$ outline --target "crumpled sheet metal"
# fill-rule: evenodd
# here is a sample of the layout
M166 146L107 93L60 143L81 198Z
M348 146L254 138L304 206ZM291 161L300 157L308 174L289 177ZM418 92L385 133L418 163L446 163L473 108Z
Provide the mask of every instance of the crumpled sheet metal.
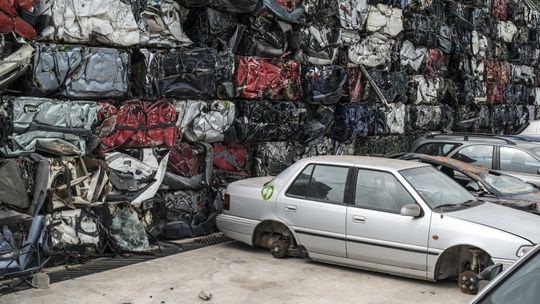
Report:
M167 51L140 49L141 59L135 62L133 68L138 75L134 82L134 93L146 97L200 98L205 99L210 99L214 96L216 60L218 55L217 50L209 48L198 48L194 49L172 49Z
M498 19L504 21L506 21L508 16L508 9L507 11L508 1L506 0L493 0L491 4L491 14Z
M311 26L301 31L301 38L296 37L296 39L301 39L302 41L301 52L295 55L296 59L310 64L319 65L330 65L335 63L338 57L338 47L342 45L341 37L341 33L340 29L318 26Z
M355 138L368 135L368 129L369 111L367 106L362 103L353 103L346 105L339 105L336 107L335 118L335 122L332 127L331 134L331 138L339 142L349 143L353 142Z
M439 91L441 83L441 80L437 78L435 79L421 75L415 75L412 80L413 84L412 88L410 88L414 91L412 100L414 104L437 104L439 100Z
M407 124L406 126L407 120L407 110L405 105L401 103L395 103L389 105L388 109L384 109L385 111L385 119L386 117L385 123L387 127L388 134L404 134L406 130Z
M302 66L302 84L304 92L304 96L309 103L313 103L326 105L338 103L342 96L347 84L348 76L347 72L339 66L334 65L330 66Z
M178 114L178 119L176 125L180 133L181 140L198 141L202 141L211 143L234 139L234 130L232 127L236 114L236 108L234 103L230 101L217 100L209 102L198 100L188 100L184 101L176 101L175 104Z
M7 86L20 77L30 68L33 54L34 48L28 44L22 44L18 49L9 55L3 58L0 54L0 92L8 87ZM4 46L6 42L1 42L4 38L2 35L0 38L0 47Z
M358 102L362 101L363 93L365 85L364 84L364 76L359 68L347 68L348 82L347 91L343 92L344 101L349 102Z
M59 250L68 252L73 251L81 251L81 247L85 247L84 253L88 254L96 251L101 240L100 235L101 230L100 223L100 219L90 211L83 209L76 209L74 210L66 210L54 212L54 213L46 216L47 224L50 234L51 245L53 250Z
M191 46L192 42L185 33L182 24L182 15L187 14L187 10L180 5L177 1L171 0L160 0L158 1L148 1L142 10L139 22L140 34L140 44L145 46L166 47L186 47Z
M443 115L441 106L421 105L416 106L411 106L409 109L409 113L410 125L413 130L420 131L436 131L440 128Z
M164 184L175 190L198 190L212 184L212 179L214 155L214 151L212 145L202 142L181 142L177 141L174 146L170 149L168 166L168 170L165 175L164 180Z
M228 43L235 54L243 56L255 56L263 58L274 58L286 56L287 49L291 46L301 43L300 38L290 38L293 34L293 29L291 25L283 21L277 20L266 15L250 16L248 24L241 24L237 26L235 31Z
M379 32L385 34L389 36L394 37L401 33L403 29L403 14L401 9L382 4L376 5L370 5L368 15L366 26L366 30L369 32Z
M417 138L417 135L391 135L389 136L377 136L361 137L356 140L354 144L355 148L355 155L384 156L389 156L394 155L399 153L403 153L403 151L410 151L411 146Z
M104 203L110 191L109 177L107 165L104 161L88 157L83 157L65 158L49 158L49 175L47 179L47 189L52 189L52 209L63 209L68 208L75 209L79 207L93 207Z
M475 30L476 31L472 31L472 37L471 35L472 41L472 49L473 55L479 58L485 58L488 54L490 46L490 42L488 38L482 34Z
M131 61L130 50L79 46L74 46L50 44L37 44L33 62L33 75L32 80L29 84L29 93L41 96L61 95L69 98L86 99L119 98L127 94L129 89L129 80Z
M106 154L105 159L110 170L109 175L113 190L107 198L107 202L129 202L133 207L138 207L145 201L154 197L162 184L167 168L169 153L166 154L161 158L149 148L142 149L140 159L120 152L114 152Z
M435 46L437 38L437 33L434 31L438 28L437 23L433 17L416 13L411 13L404 21L403 28L404 26L404 39L411 41L415 45L419 45L428 47Z
M366 38L359 43L352 45L348 50L348 56L350 61L355 64L358 64L370 67L382 66L386 66L391 62L392 49L395 41L387 37L380 33L376 32Z
M0 262L0 279L15 277L20 277L38 272L45 266L50 257L50 252L48 240L48 232L43 215L36 215L31 221L30 228L26 231L18 232L16 227L4 225L0 227L0 254L4 257Z
M17 97L9 100L13 105L13 132L11 140L11 147L3 147L0 151L7 156L15 156L30 153L38 150L57 155L72 155L85 154L87 147L87 139L92 137L92 126L97 116L98 108L96 102L78 101L64 102L46 98L24 97Z
M375 84L379 89L385 98L387 102L391 103L394 102L401 102L406 103L408 99L407 92L409 85L409 77L401 72L387 72L376 69L370 69L368 72ZM372 84L368 81L365 88L364 101L374 103L381 102L380 98L374 89Z
M302 155L303 158L315 156L336 155L354 155L354 145L350 144L346 144L335 141L328 137L324 137L310 145L305 146L304 152Z
M238 97L248 99L292 100L297 100L301 95L301 88L300 65L298 62L292 60L270 59L255 57L251 57L237 56L234 82Z
M210 7L198 8L190 10L186 23L184 25L187 34L196 45L220 49L222 47L220 40L224 43L228 43L231 38L237 29L238 25L238 21L234 15L219 11Z
M272 0L262 0L266 9L270 11L279 19L285 22L290 23L299 23L299 22L305 11L304 5L294 5L294 1Z
M209 6L215 9L226 12L232 13L243 14L247 14L252 13L262 5L262 0L181 0L181 2L185 7L192 8L197 8Z
M536 76L534 68L530 66L522 65L512 65L512 78L511 78L514 83L520 83L522 84L531 86L535 84L536 80Z
M505 89L504 94L504 103L509 104L517 104L526 105L529 103L529 99L531 94L529 87L521 84L508 84Z
M10 1L4 0L0 5L0 33L8 33L13 32L18 35L25 38L30 39L34 39L37 35L35 29L27 22L22 18L18 15L17 9L25 11L31 11L34 5L34 1L28 0L22 0Z
M22 210L27 209L30 204L30 195L29 186L32 186L32 177L28 171L25 159L8 159L4 160L0 160L0 205L8 205L17 209Z
M167 210L167 223L162 234L165 239L179 239L189 237L196 237L209 234L213 232L215 228L215 219L218 213L214 207L209 194L206 190L196 191L189 191L162 192L158 193L158 200L162 200Z
M296 139L300 134L306 119L307 110L303 103L284 101L279 102L263 101L254 102L252 101L236 101L237 113L235 121L235 126L237 139L243 142L285 141L290 141Z
M136 213L128 206L121 207L115 206L111 212L112 217L112 221L110 229L110 234L118 248L124 251L130 251L134 252L147 251L149 248L149 241L143 224L139 219Z
M226 144L220 143L213 144L214 156L213 164L216 169L225 173L235 174L236 175L249 176L251 172L251 152L246 145L239 143L230 143Z
M428 52L427 48L421 47L415 47L409 40L405 40L402 45L400 52L400 56L401 66L406 68L411 71L420 72L425 65L427 60L427 56Z
M354 30L359 31L363 29L368 16L368 9L369 11L367 0L338 0L339 10L339 18L341 27L348 30Z
M510 21L500 21L498 24L498 38L507 43L511 43L513 41L514 37L514 36L517 32L517 27Z
M175 106L170 100L159 100L152 102L146 102L138 100L125 101L118 109L110 102L99 102L100 109L98 113L98 127L100 131L100 146L97 148L99 153L110 151L119 147L130 148L136 148L153 147L162 145L167 146L172 146L178 137L178 132L176 128L177 114Z
M275 176L300 159L304 153L305 147L297 143L279 142L267 142L257 145L256 147L254 159L254 176Z
M44 39L54 41L59 41L69 43L89 43L95 41L101 43L122 46L133 46L140 43L140 35L136 17L132 10L131 5L121 0L95 0L91 1L79 0L47 0L50 10L50 16L52 23L43 30L40 36Z

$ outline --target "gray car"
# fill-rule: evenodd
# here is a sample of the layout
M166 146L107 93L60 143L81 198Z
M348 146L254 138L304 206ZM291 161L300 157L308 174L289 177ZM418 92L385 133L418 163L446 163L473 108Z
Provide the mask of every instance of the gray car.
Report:
M446 134L432 135L420 138L413 145L410 151L412 153L423 154L435 156L445 156L457 159L464 162L481 166L490 169L498 170L507 174L521 179L537 186L540 186L540 144L513 136L503 136L480 134L467 134L456 133L452 134Z
M427 164L390 159L350 156L328 156L302 159L277 176L246 179L230 184L226 189L224 212L217 217L218 228L229 237L253 246L269 248L274 257L281 258L287 255L302 256L312 260L355 267L434 281L459 277L461 290L475 294L477 287L472 280L480 270L496 262L509 266L527 249L540 241L540 217L510 208L480 201L449 177Z

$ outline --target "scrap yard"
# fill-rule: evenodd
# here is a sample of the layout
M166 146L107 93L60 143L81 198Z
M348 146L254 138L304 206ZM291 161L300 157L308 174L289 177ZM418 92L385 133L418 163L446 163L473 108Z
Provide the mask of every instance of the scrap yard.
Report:
M419 303L529 303L528 293L505 298L496 292L515 271L529 282L538 281L510 267L535 256L540 221L540 7L532 0L0 0L0 303L252 303Z

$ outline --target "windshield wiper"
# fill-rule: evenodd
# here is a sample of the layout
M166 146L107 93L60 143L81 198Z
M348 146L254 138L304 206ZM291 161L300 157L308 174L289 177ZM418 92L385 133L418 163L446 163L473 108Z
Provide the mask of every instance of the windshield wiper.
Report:
M473 205L470 205L478 200L472 199L470 200L468 200L460 204L461 206L465 206L469 207Z
M453 207L460 206L460 204L455 204L449 203L447 204L443 204L435 207L434 209L449 207Z

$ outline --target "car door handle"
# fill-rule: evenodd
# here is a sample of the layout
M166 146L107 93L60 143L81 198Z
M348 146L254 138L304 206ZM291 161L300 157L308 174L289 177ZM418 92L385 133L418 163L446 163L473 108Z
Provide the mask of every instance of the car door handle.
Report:
M297 208L295 205L286 205L285 208L286 211L291 212L296 212Z
M364 216L360 216L354 215L352 218L354 223L365 223L366 219Z

